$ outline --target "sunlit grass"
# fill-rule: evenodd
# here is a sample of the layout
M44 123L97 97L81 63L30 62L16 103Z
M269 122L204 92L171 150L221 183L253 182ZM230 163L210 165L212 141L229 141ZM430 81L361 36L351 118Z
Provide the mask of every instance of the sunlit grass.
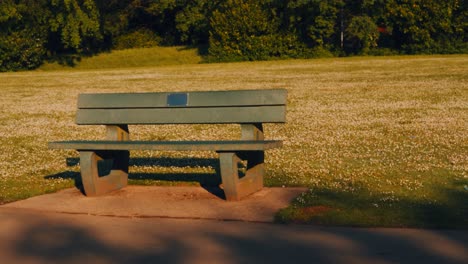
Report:
M75 60L69 63L65 62L60 63L56 62L52 63L46 63L45 65L41 66L39 70L45 71L62 70L84 70L109 69L135 67L149 67L186 64L196 64L201 62L201 56L198 55L197 49L193 48L177 47L155 47L151 48L145 48L121 50L117 50L107 53L102 53L98 55L90 57L83 57L78 60Z
M75 151L47 150L47 142L56 140L104 138L104 128L97 126L75 126L74 121L78 93L88 92L143 92L287 88L288 92L287 125L268 124L265 128L266 138L284 139L284 147L266 152L266 186L308 186L310 190L279 215L278 221L354 225L468 227L468 153L468 56L436 56L320 59L221 64L201 64L93 70L43 71L1 74L0 135L0 201L6 202L75 185L73 178L79 170L79 164L67 164L65 159L78 157ZM145 161L130 167L131 184L167 184L171 176L197 182L196 175L206 179L216 170L202 159L216 159L216 153L204 152L133 152L131 156ZM239 137L240 129L236 125L206 126L130 126L132 139L233 139ZM167 163L161 164L152 159L164 156ZM187 163L191 160L203 162L199 167Z

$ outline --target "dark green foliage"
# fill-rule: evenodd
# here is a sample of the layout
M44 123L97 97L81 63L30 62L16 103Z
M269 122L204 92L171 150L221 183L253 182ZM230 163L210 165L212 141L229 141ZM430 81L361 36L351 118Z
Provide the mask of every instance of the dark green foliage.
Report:
M45 6L41 1L20 1L17 3L11 0L9 1L4 1L0 3L0 71L13 71L23 69L32 69L41 65L46 54L45 44L47 40L47 30L44 24L45 18L36 12Z
M270 57L272 42L274 39L274 26L270 21L267 14L258 1L252 0L227 0L214 12L210 21L211 28L209 42L210 46L208 51L210 56L216 60L225 61L250 60L264 60Z
M378 27L370 17L364 16L357 16L353 17L345 32L346 34L346 38L351 44L353 52L363 54L367 54L371 48L377 47L377 43L379 35Z
M208 53L208 61L264 60L274 58L304 58L334 54L346 55L353 54L375 54L468 53L468 0L363 0L355 1L333 0L268 0L264 1L242 0L75 0L1 0L0 5L0 71L36 68L44 60L68 57L78 58L114 48L118 49L159 45L187 45L199 47L203 54Z
M325 47L334 44L335 30L338 21L339 9L343 2L342 0L302 0L298 1L289 0L285 1L274 1L273 6L276 8L278 15L281 19L282 29L294 32L297 32L298 36L306 43L311 46L320 46Z
M466 32L468 24L466 18L468 14L466 1L452 0L443 1L429 0L387 0L383 5L384 11L378 18L392 29L392 37L394 41L394 47L406 53L412 54L421 53L444 53L444 51L457 52L466 52L467 32Z
M209 35L209 31L211 27L210 22L213 12L218 9L219 4L224 1L207 1L199 0L197 1L187 1L184 8L176 15L176 25L177 31L180 35L180 39L181 43L185 44L194 45L204 45L208 44Z
M100 30L99 17L99 12L95 4L94 0L51 0L48 7L52 12L51 16L48 21L48 25L52 34L50 35L59 37L58 41L55 42L59 45L53 49L59 49L70 50L78 53L87 52L90 48L89 43L90 39L100 40L102 37Z
M0 71L13 71L23 69L33 69L41 65L45 56L46 51L44 47L45 39L28 30L14 32L6 36L1 36L0 41Z
M10 0L0 3L0 59L1 63L0 70L4 71L26 69L31 69L37 67L48 57L55 56L60 53L81 54L93 53L93 49L98 49L102 36L100 30L99 13L93 0L22 0L14 1Z
M250 0L228 0L221 5L214 11L210 21L211 30L210 31L208 55L210 61L220 61L265 60L273 58L289 58L310 57L312 53L305 43L300 41L297 35L288 33L278 32L279 22L272 14L267 12L266 6L261 5L258 1Z

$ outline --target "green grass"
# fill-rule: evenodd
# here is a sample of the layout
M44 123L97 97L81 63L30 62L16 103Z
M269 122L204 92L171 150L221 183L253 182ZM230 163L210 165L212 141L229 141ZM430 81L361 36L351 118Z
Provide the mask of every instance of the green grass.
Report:
M57 63L59 62L47 63L40 67L40 71L69 70L85 70L108 69L138 67L149 67L186 64L196 64L201 62L201 56L198 56L197 49L181 47L155 47L151 48L145 48L121 50L116 50L108 53L104 53L90 57L84 57L74 61Z
M104 137L104 127L80 126L73 124L78 93L93 92L123 92L180 91L284 88L288 89L287 125L269 124L265 126L266 138L284 139L284 147L266 152L266 186L307 186L310 190L277 215L278 222L363 226L390 226L468 228L468 207L468 55L445 56L363 57L235 63L227 64L193 64L151 67L133 67L117 68L95 65L99 70L89 68L27 72L1 74L0 135L0 202L7 202L72 186L80 168L76 162L67 164L66 159L77 160L76 151L47 150L47 141L71 139L95 139ZM181 184L216 183L215 175L216 153L146 152L132 152L133 161L130 170L131 184ZM185 126L130 126L132 139L234 139L240 137L240 128L235 125Z
M313 188L294 200L291 206L280 211L276 216L276 221L280 223L292 223L368 227L407 227L430 228L467 228L467 192L464 188L462 182L456 182L442 188L438 186L431 186L433 194L402 194L394 190L381 193L377 193L363 188L352 192L345 190Z

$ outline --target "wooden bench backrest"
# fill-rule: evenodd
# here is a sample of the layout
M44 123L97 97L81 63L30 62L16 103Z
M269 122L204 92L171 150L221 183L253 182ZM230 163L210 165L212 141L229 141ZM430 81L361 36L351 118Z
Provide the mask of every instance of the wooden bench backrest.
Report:
M184 92L168 93L126 93L92 94L80 94L78 100L78 109L76 119L76 124L87 125L152 124L211 124L234 123L244 124L253 123L284 123L286 119L286 99L287 93L285 89L273 89L271 90L249 90L227 91Z

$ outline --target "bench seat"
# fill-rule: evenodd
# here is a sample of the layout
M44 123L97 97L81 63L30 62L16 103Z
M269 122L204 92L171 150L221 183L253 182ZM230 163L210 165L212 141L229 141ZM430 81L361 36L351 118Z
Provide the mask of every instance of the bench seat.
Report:
M83 150L148 150L171 151L213 151L224 152L247 151L262 151L283 146L282 145L282 141L276 140L265 140L261 141L257 140L232 140L228 141L67 141L49 142L49 149L75 149L80 151Z

